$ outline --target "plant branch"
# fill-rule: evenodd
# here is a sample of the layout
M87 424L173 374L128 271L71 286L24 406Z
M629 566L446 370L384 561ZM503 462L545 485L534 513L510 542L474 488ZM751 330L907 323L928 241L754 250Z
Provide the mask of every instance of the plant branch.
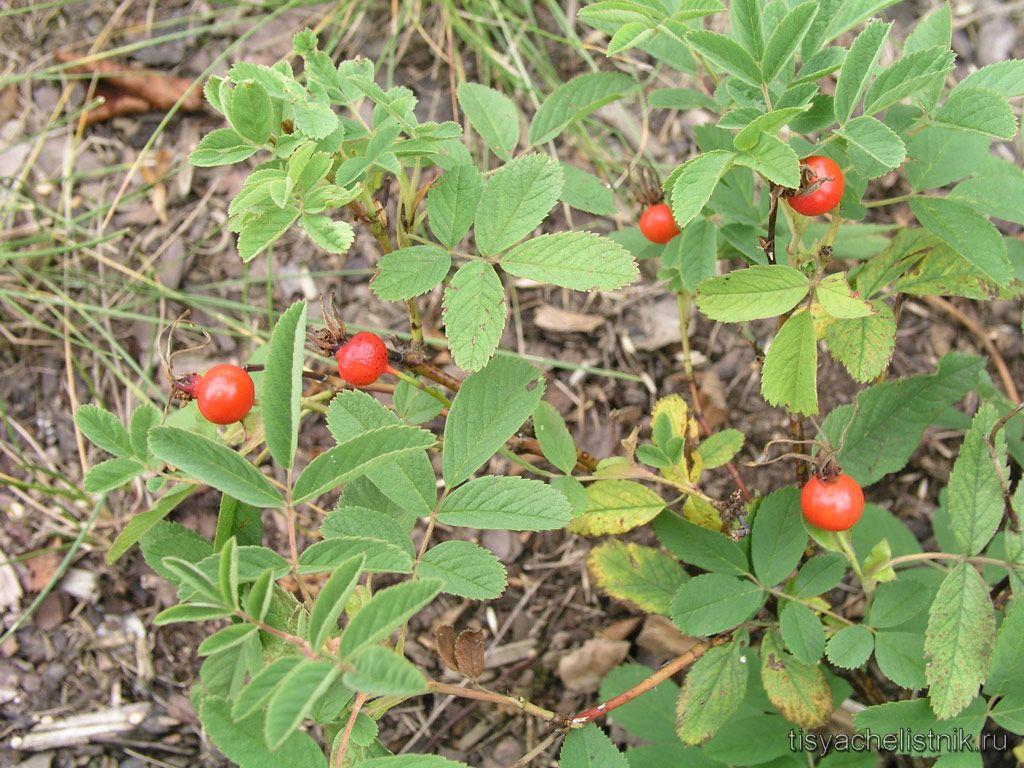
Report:
M690 392L693 412L700 428L705 437L711 436L713 431L705 416L700 399L700 395L692 365L692 357L689 339L690 305L691 300L689 292L679 292L677 296L678 319L684 358L684 378ZM730 461L724 465L744 499L747 503L752 500L752 496L734 462Z
M993 558L981 556L966 557L958 554L941 552L925 552L905 555L893 558L887 563L890 567L911 563L935 560L950 560L970 563L974 565L990 565L1005 568L1009 570L1016 570L1024 568L1024 564L1019 564Z
M334 768L342 768L345 754L349 745L353 729L359 713L368 696L363 693L357 693L353 702L347 722L332 763Z
M433 681L429 681L428 686L428 692L441 695L449 695L457 697L477 700L514 708L560 727L565 727L567 724L564 718L556 712L543 708L522 698L499 693L481 688L472 688Z
M1016 406L996 422L986 440L986 446L996 472L1004 499L1006 513L1009 519L1012 530L1016 533L1020 533L1021 525L1019 516L1013 505L1013 495L1003 471L1003 465L996 451L996 441L999 433L1011 419L1024 409L1024 402Z
M1021 398L1012 375L1003 357L983 326L974 318L969 316L958 307L945 299L937 296L925 296L924 301L933 307L941 310L956 320L968 330L982 344L996 369L1006 394L1013 402L1020 402Z
M308 659L317 659L318 655L307 640L298 636L284 631L272 626L241 610L237 610L235 614L244 621L252 624L260 630L276 637L297 647Z
M604 717L610 712L626 704L654 688L677 673L692 665L712 647L722 645L729 641L730 635L719 635L707 641L703 641L665 665L653 674L628 690L590 709L585 710L567 719L570 727L577 728Z

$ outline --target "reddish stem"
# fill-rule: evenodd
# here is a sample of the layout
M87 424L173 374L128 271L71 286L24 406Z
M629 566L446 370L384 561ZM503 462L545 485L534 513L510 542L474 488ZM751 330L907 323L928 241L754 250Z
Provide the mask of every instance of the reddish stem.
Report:
M712 647L724 644L731 638L726 635L712 638L707 641L702 641L686 652L664 666L652 675L626 691L592 708L579 713L569 719L569 726L580 727L603 717L607 714L649 691L674 675L692 665Z

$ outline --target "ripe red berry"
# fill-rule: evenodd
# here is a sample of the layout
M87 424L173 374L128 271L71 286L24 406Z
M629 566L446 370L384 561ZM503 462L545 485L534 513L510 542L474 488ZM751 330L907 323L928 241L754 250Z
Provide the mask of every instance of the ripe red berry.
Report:
M366 386L374 382L389 369L388 351L382 339L375 334L367 332L359 332L339 348L336 354L339 374L344 381L354 386Z
M642 214L639 221L639 227L643 235L652 242L660 244L665 244L681 233L675 221L671 210L666 203L657 203L647 208Z
M242 420L252 408L255 398L255 388L251 376L241 367L229 364L221 364L213 367L205 375L196 377L193 392L202 415L212 423L224 425Z
M834 480L822 479L817 476L812 477L803 487L801 495L801 507L805 519L816 527L831 531L847 531L860 519L864 505L863 491L857 481L847 474L839 474Z
M806 216L816 216L832 210L838 205L842 197L844 188L844 176L840 167L832 159L822 156L811 156L803 159L802 164L809 167L811 174L808 185L823 180L814 189L804 194L790 196L785 198L793 209Z

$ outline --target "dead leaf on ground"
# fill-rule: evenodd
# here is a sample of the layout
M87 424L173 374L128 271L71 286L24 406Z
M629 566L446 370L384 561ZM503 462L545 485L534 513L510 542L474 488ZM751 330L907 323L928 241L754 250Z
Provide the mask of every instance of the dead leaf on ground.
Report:
M710 370L695 374L696 378L704 415L711 429L715 430L726 422L728 417L728 409L725 398L723 383L715 371Z
M611 640L601 637L597 637L587 641L580 647L569 652L559 660L558 675L566 687L572 691L588 693L597 691L601 681L609 671L620 664L626 657L630 648L630 642Z
M666 617L658 615L649 615L646 619L642 628L636 640L638 646L661 659L679 656L693 648L700 640L684 634Z
M50 582L60 564L62 557L59 539L54 538L50 541L48 550L25 561L30 573L28 588L30 592L37 593L43 590Z
M543 305L537 309L534 318L534 322L537 326L545 331L563 333L592 333L602 326L606 319L602 316L578 313L561 309L548 305Z
M107 59L82 61L80 56L64 51L58 51L55 56L58 61L70 65L64 70L70 74L99 76L99 81L94 94L104 98L104 103L89 111L84 118L86 126L110 119L115 116L156 111L167 111L180 101L179 109L186 112L196 112L203 108L203 99L199 88L192 88L194 81L151 70L133 70L126 65Z
M168 220L167 201L167 190L163 180L172 167L173 154L169 149L163 147L150 154L140 168L140 173L144 182L151 185L150 196L152 206L160 222L166 224Z

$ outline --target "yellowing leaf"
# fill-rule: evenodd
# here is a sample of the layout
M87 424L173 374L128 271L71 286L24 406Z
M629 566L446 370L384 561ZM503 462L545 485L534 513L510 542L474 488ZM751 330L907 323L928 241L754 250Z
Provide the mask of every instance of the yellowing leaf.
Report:
M664 508L665 502L657 493L639 483L627 480L600 480L587 487L587 510L572 520L569 527L572 532L590 536L623 533L651 521Z

